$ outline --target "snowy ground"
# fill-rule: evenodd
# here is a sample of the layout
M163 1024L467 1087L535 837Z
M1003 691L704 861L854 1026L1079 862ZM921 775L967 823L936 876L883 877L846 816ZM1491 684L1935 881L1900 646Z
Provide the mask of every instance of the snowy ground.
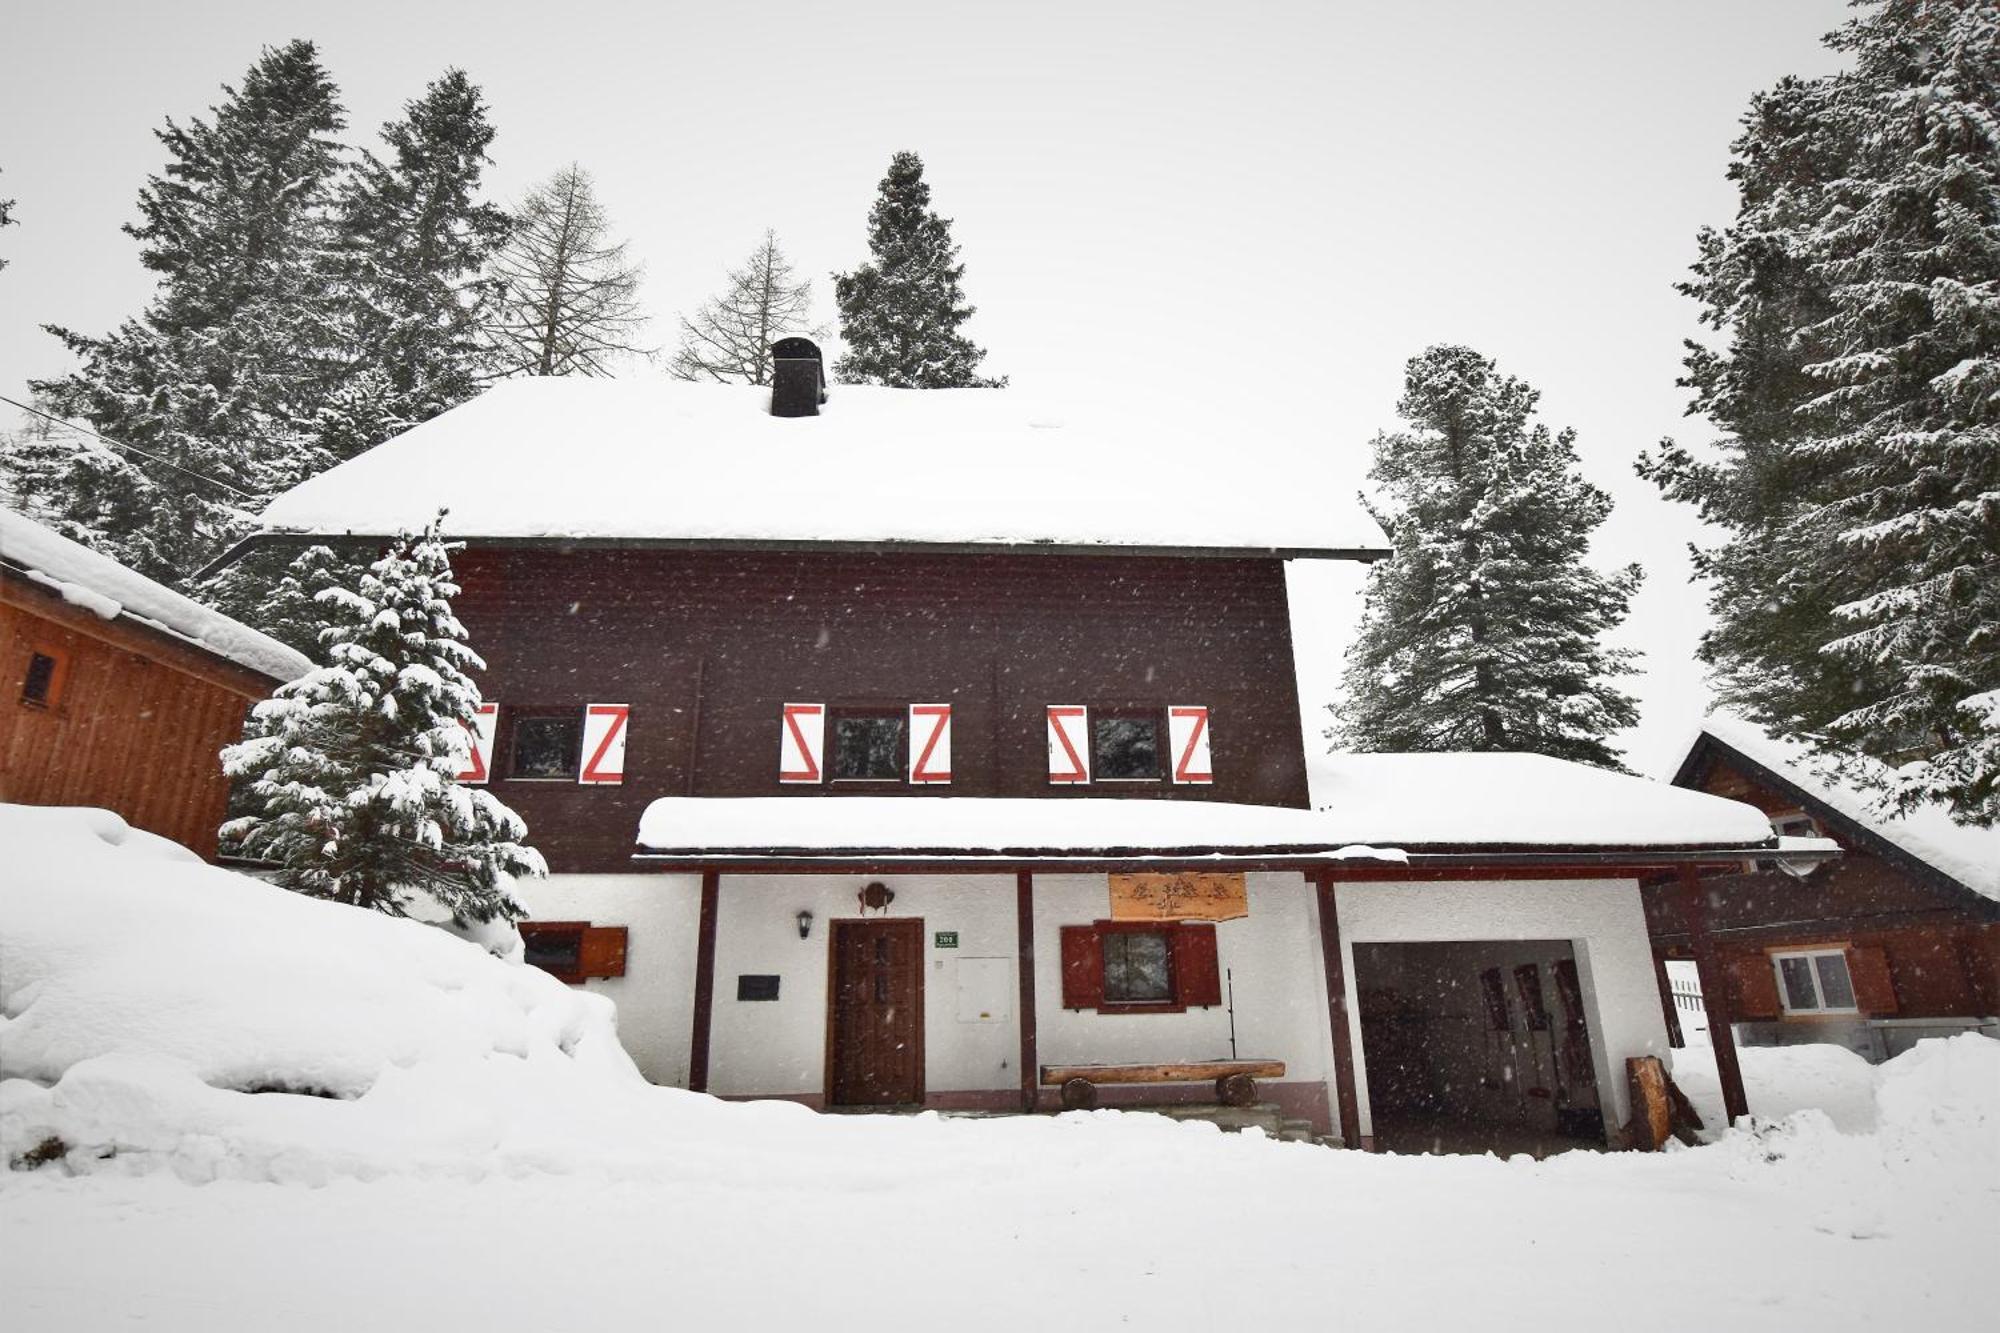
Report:
M10 1160L58 1138L41 1169L0 1172L0 1287L7 1329L513 1329L789 1325L809 1318L836 1329L1011 1328L1031 1321L1201 1330L1244 1319L1359 1328L1973 1328L1990 1326L1990 1249L2000 1229L2000 1044L1976 1036L1928 1044L1880 1070L1789 1051L1748 1052L1753 1103L1807 1068L1828 1108L1655 1156L1574 1153L1548 1161L1379 1157L1222 1134L1208 1126L1115 1112L1012 1120L818 1116L786 1104L735 1106L644 1085L605 1043L608 1007L441 932L304 901L180 859L99 819L56 826L0 810L0 842L30 849L25 874L0 877L0 1142ZM234 1090L258 1086L322 1086L341 1098Z

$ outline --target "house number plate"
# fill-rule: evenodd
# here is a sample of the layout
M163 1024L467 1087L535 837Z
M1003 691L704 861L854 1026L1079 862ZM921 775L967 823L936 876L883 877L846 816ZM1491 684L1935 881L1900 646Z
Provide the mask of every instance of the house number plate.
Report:
M934 947L940 949L955 949L959 947L959 937L957 931L936 931L934 935Z

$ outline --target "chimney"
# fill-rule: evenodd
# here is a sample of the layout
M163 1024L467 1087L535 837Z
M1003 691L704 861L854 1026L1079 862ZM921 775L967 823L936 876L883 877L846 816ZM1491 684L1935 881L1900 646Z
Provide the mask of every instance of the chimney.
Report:
M779 417L801 417L818 415L819 406L828 398L821 351L811 340L801 337L787 337L773 344L770 350L773 361L772 393L770 407L771 415Z

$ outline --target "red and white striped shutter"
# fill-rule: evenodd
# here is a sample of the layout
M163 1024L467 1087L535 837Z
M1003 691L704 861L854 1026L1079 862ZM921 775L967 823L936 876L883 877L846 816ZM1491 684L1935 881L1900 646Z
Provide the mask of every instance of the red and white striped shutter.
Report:
M1089 784L1090 776L1088 709L1084 706L1062 705L1048 705L1047 710L1048 766L1049 780L1052 784Z
M1169 746L1173 759L1171 774L1173 782L1179 784L1212 784L1213 778L1209 731L1209 709L1205 706L1169 706Z
M952 706L948 704L910 704L907 730L909 750L909 781L913 784L949 784L952 779L951 754L951 728Z
M489 783L499 705L495 700L478 704L474 719L466 728L470 734L471 742L465 767L456 774L456 781L466 785L483 785Z
M823 777L822 761L825 725L825 705L821 703L785 703L782 712L780 782L789 784L822 782Z
M626 740L630 708L628 704L593 704L586 706L583 729L582 752L583 760L578 780L582 785L617 785L623 782Z

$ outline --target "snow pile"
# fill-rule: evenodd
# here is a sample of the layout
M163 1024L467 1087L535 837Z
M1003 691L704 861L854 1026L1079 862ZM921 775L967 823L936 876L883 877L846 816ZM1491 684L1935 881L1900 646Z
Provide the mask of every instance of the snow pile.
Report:
M1257 402L1214 416L1176 400L1161 409L1125 392L1094 403L1055 406L1010 390L909 390L841 385L816 417L783 419L768 415L768 387L548 376L512 380L292 489L262 512L267 530L382 535L420 527L445 506L454 536L1071 545L1387 553L1383 534L1346 485L1314 484L1295 459L1323 454L1319 421L1256 421ZM1286 466L1258 469L1251 459L1257 449L1291 450ZM1231 465L1215 469L1217 450L1227 451Z
M1739 1046L1737 1051L1750 1110L1760 1120L1775 1121L1806 1110L1824 1113L1836 1129L1848 1133L1866 1133L1876 1128L1878 1068L1845 1047L1825 1042L1781 1047ZM1673 1054L1672 1071L1675 1081L1688 1096L1708 1129L1720 1129L1725 1115L1712 1046L1702 1037Z
M101 618L111 620L123 615L282 682L303 674L310 665L304 656L271 638L158 583L15 512L0 507L0 562Z
M461 1088L459 1110L516 1087L544 1084L564 1094L583 1087L645 1086L616 1039L613 1006L433 927L298 896L213 866L102 811L0 805L0 841L9 862L0 882L0 1147L10 1159L52 1136L99 1153L126 1149L216 1156L233 1136L266 1142L271 1157L327 1138L317 1127L348 1119L378 1121L399 1100L419 1135L427 1128L407 1104L410 1081Z
M1802 744L1776 739L1749 722L1719 710L1703 720L1701 730L1743 758L1776 773L1820 801L1982 895L2000 902L2000 827L1978 828L1956 823L1942 806L1924 806L1900 816L1885 816L1875 805L1875 795L1841 779L1829 758L1815 754ZM1885 780L1892 780L1888 770L1866 756L1851 756L1846 763L1877 769Z
M1764 815L1748 804L1530 753L1338 754L1317 761L1312 783L1320 808L1308 810L1207 801L1165 801L1083 797L1057 801L1034 798L859 797L831 801L778 797L656 799L643 814L637 838L642 849L677 852L785 849L808 853L873 849L994 854L1283 849L1303 854L1406 859L1394 848L1445 845L1644 847L1697 845L1743 847L1768 845L1772 834Z

